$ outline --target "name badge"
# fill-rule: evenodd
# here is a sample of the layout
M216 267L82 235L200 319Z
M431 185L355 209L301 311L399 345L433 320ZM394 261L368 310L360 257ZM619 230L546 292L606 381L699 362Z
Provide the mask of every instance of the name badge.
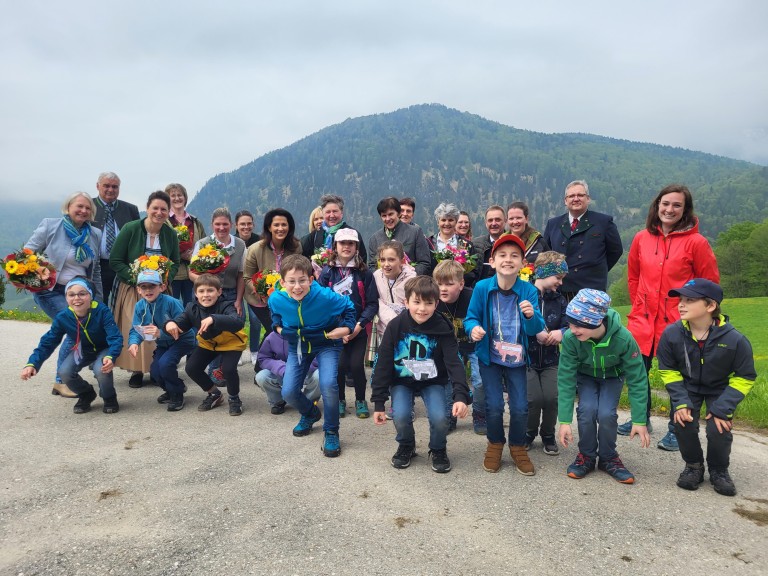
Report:
M403 364L413 375L414 379L419 381L437 378L437 367L433 359L417 360L404 359Z
M501 358L502 362L509 363L519 363L523 361L523 348L521 344L501 341L497 340L493 340L493 344L494 348Z
M349 296L352 292L353 282L353 278L351 274L344 279L333 286L333 290L338 294L344 296Z

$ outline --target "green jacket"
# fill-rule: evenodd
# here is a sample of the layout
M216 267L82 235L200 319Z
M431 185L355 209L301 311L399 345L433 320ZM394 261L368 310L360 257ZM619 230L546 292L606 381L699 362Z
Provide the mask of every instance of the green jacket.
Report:
M600 342L596 344L592 339L582 343L568 330L563 337L558 372L558 421L563 424L570 424L573 419L573 409L577 388L577 374L599 379L614 378L622 378L626 380L631 408L631 417L634 424L647 425L647 375L642 357L637 344L630 332L622 324L619 314L610 308L605 319L606 333Z
M110 266L119 278L121 282L133 285L134 283L131 277L130 267L134 260L145 253L147 234L144 224L146 218L130 222L121 228L116 238L110 254ZM162 255L172 260L169 278L175 278L179 265L180 259L178 237L175 231L170 226L162 226L160 232L160 246Z

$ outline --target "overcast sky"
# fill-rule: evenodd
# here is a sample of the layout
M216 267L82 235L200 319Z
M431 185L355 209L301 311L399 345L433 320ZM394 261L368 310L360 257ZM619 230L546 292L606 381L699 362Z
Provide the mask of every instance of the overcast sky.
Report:
M0 198L61 198L76 190L94 191L98 172L112 170L122 178L122 198L144 206L148 193L176 180L195 193L207 180L347 118L388 112L415 104L439 103L514 127L543 132L581 132L700 150L768 165L768 3L763 0L602 2L422 1L202 1L132 0L128 2L0 0Z

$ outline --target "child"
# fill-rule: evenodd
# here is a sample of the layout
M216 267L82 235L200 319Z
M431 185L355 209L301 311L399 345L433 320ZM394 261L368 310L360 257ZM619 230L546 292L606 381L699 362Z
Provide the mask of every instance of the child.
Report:
M355 308L350 299L314 282L313 268L309 259L301 255L292 255L284 258L280 269L282 290L273 292L268 301L274 327L289 343L288 355L282 390L283 400L301 412L301 419L293 431L293 435L299 437L309 435L314 424L322 417L319 407L308 399L301 390L312 361L317 357L320 389L325 409L323 453L326 457L338 457L341 452L339 437L338 386L337 382L339 357L343 343L342 338L350 334L355 326Z
M207 373L206 368L214 358L221 354L221 368L224 373L229 400L229 416L238 416L242 414L242 403L239 396L240 387L237 363L247 344L247 337L244 331L244 318L237 312L234 301L222 299L222 282L219 277L209 274L202 274L194 280L195 302L187 304L183 312L173 320L166 323L165 330L177 341L183 333L196 329L197 346L187 360L185 370L188 376L207 392L207 396L198 407L198 411L209 411L223 403L223 396Z
M358 233L349 227L337 230L333 240L333 249L329 263L323 267L318 279L319 286L327 286L340 295L349 297L355 308L356 323L351 334L342 338L344 345L340 355L337 381L339 393L339 416L344 417L346 413L345 376L348 371L351 373L355 391L355 409L357 418L369 418L369 410L365 395L366 377L364 364L369 326L378 312L378 294L372 273L359 255L358 247L359 239Z
M606 293L593 289L581 289L567 306L566 312L569 328L563 338L558 372L559 440L566 448L573 440L571 426L574 398L578 392L577 416L579 437L579 452L575 460L567 469L567 476L578 480L593 471L598 457L597 467L625 485L634 483L634 475L627 470L616 451L617 427L617 407L625 378L627 384L633 424L629 438L639 435L642 448L648 447L651 439L646 426L647 387L645 367L636 342L629 331L623 326L618 313L609 307L611 300Z
M414 268L406 263L403 246L399 241L384 241L378 248L378 257L379 267L374 273L374 278L378 294L378 320L376 325L377 333L380 339L386 328L387 324L405 309L405 296L404 285L407 280L417 275Z
M434 268L433 277L438 285L440 301L437 306L437 311L447 318L453 327L458 344L460 356L465 366L477 361L474 344L467 335L464 326L464 321L472 294L472 288L465 287L463 266L452 260L443 260ZM485 404L484 391L478 370L472 373L472 409L473 427L476 433L486 434L484 408ZM448 408L450 420L449 432L456 428L457 419L451 414L452 396L452 391L447 388L449 404Z
M92 385L88 384L79 374L82 369L93 364L95 376L99 385L99 393L103 400L103 413L108 414L118 413L119 409L113 378L114 361L122 351L123 338L108 307L101 303L93 300L93 289L85 278L75 277L65 285L65 295L68 308L59 312L54 318L50 330L44 334L21 373L22 380L27 380L36 375L43 363L55 350L64 336L69 336L76 343L63 360L59 369L60 378L78 398L73 410L75 414L83 414L89 411L97 395Z
M525 448L525 433L527 421L527 386L526 375L527 355L524 343L544 329L544 321L539 310L538 293L534 286L518 277L524 262L525 244L514 234L503 234L492 245L489 262L496 274L477 283L474 289L464 325L476 345L479 367L485 393L485 408L488 443L483 464L484 470L495 473L500 469L505 439L503 426L504 396L503 379L506 383L510 415L508 443L511 456L519 473L529 476L536 472Z
M132 327L129 333L129 353L135 358L139 352L139 347L144 340L153 340L157 343L150 368L150 376L164 391L157 399L158 403L167 405L167 411L178 411L184 408L183 396L185 389L184 381L178 376L178 365L182 357L191 353L195 347L195 334L191 331L187 331L177 340L159 328L183 313L183 308L179 300L165 293L167 286L163 281L159 272L152 270L144 270L137 277L137 289L140 300L135 305Z
M747 338L734 328L720 311L723 294L721 287L710 280L695 278L679 288L669 291L668 297L680 297L678 308L681 318L665 329L660 339L657 354L660 373L670 396L676 435L685 466L677 481L679 488L696 491L704 477L704 456L699 437L699 418L702 404L706 403L707 462L710 480L717 493L734 497L736 489L728 471L732 440L732 420L736 407L750 391L756 378L752 348Z
M284 414L286 403L282 398L282 388L288 354L288 342L279 334L271 330L263 341L257 353L257 363L262 369L254 376L254 383L265 391L273 415ZM317 369L317 359L311 365L308 373L305 379L303 392L312 403L320 399L319 376Z
M382 337L372 375L372 400L374 404L374 422L379 425L387 421L384 404L391 393L396 436L399 446L391 461L395 468L407 468L415 454L415 435L412 418L412 409L415 393L420 393L427 411L430 429L429 454L433 471L446 474L452 468L446 452L448 421L446 417L446 388L452 386L454 403L452 413L456 417L466 417L470 400L463 366L458 356L458 348L452 325L441 315L435 313L439 299L439 288L431 277L418 275L405 283L406 310L390 322Z
M545 321L545 329L534 337L528 337L528 354L530 365L527 374L528 408L528 420L526 436L526 450L530 448L537 435L541 435L544 454L557 455L559 451L555 438L555 426L557 419L557 369L559 358L559 346L568 327L566 316L567 300L558 290L568 270L564 255L554 251L547 251L539 253L535 263L535 285L539 294L540 310Z

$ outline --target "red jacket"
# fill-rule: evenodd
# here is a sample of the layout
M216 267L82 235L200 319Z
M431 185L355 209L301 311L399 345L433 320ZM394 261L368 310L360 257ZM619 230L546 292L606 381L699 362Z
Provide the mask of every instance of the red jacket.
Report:
M631 245L628 260L628 284L631 307L627 327L635 338L644 357L650 355L666 326L680 319L677 307L679 299L667 296L669 290L680 287L686 282L694 278L705 278L717 283L719 279L719 272L715 256L706 238L698 233L698 220L690 229L671 232L666 238L659 230L659 235L652 235L646 229L637 233Z

